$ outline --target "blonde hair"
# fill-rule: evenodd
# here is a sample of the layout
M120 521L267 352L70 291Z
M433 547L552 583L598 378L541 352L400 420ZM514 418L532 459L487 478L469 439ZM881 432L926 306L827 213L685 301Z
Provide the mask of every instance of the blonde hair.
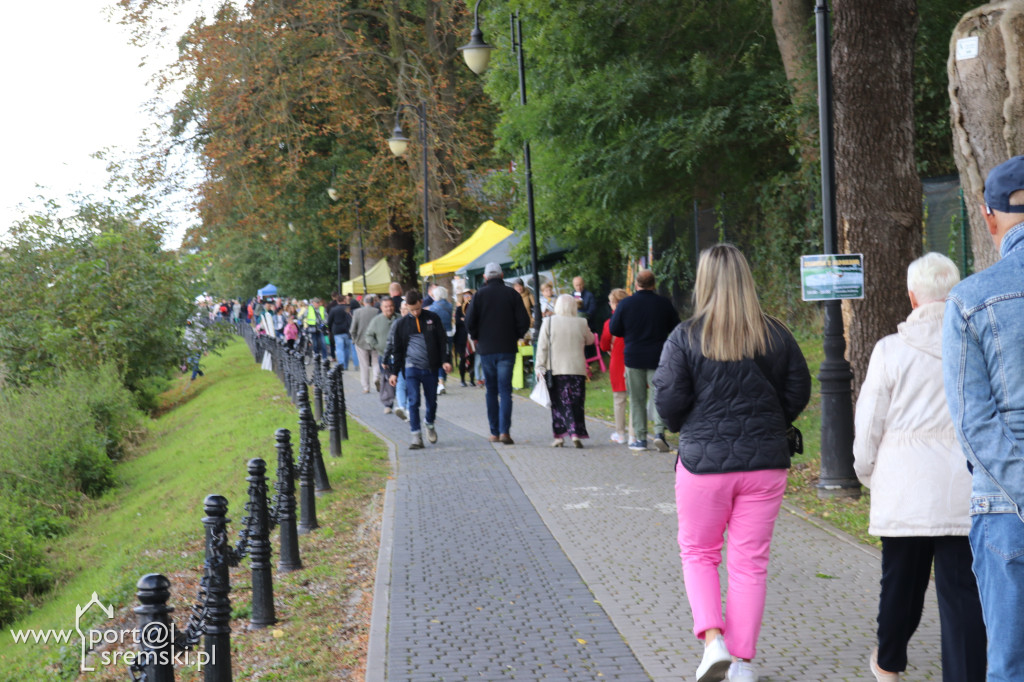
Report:
M577 306L574 297L568 294L561 294L556 299L554 306L554 311L556 315L571 317L577 317Z
M613 288L609 294L609 298L616 304L620 302L629 296L629 293L625 289L619 288Z
M718 244L702 252L698 264L694 289L694 313L691 320L702 322L700 333L701 352L704 357L720 361L736 361L765 353L768 345L768 330L764 314L758 301L753 279L746 259L736 247L730 244Z

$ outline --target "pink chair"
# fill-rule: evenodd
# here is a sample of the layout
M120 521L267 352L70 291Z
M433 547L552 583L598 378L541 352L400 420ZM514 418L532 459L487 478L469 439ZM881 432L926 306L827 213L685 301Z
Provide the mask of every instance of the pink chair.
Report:
M594 343L596 350L596 356L584 359L588 365L596 361L599 365L602 372L607 372L600 347L600 342L598 334L594 332Z

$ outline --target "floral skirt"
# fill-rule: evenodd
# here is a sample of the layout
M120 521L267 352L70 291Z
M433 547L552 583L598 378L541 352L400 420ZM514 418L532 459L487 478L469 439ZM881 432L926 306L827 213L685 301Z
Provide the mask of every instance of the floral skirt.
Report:
M580 375L553 375L553 387L549 390L550 395L553 431L555 438L562 438L567 435L576 437L581 439L589 437L586 428L584 414L586 376Z

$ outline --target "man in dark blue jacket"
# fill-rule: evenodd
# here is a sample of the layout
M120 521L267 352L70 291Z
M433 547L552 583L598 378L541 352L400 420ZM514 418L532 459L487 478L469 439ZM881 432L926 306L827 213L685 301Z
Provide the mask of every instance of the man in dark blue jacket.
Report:
M609 328L612 335L624 338L625 375L629 396L631 426L635 435L629 446L630 450L641 451L647 450L647 422L649 413L654 425L654 445L660 452L669 452L669 447L664 434L665 426L654 404L656 397L652 381L654 373L657 368L664 343L679 321L678 314L670 300L654 292L656 281L654 275L650 270L641 270L636 276L636 292L619 303L611 319ZM648 386L651 390L650 410L648 408Z
M404 374L407 390L410 428L412 437L410 449L420 449L424 447L420 427L420 415L421 385L426 405L424 424L428 441L433 444L438 440L435 427L438 370L443 367L446 372L451 372L451 364L446 361L447 337L440 318L433 312L422 309L422 299L419 290L411 290L404 296L409 313L395 323L389 382L392 387L396 386L399 372Z
M483 371L486 389L486 401L490 431L490 441L513 444L510 434L512 406L512 373L518 348L518 342L530 328L530 317L523 304L521 295L504 283L502 270L498 264L493 262L486 265L484 273L485 283L472 299L466 314L466 324L469 336L476 342L476 352Z

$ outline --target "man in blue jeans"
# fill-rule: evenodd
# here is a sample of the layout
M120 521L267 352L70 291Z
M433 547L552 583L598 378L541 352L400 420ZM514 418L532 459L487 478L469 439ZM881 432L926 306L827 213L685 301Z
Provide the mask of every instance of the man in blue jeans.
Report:
M486 265L484 272L485 285L473 297L466 314L466 324L469 336L476 342L476 357L482 369L486 388L486 401L491 441L510 445L514 443L510 435L512 404L512 373L518 348L518 342L530 328L530 318L523 304L521 295L504 283L502 270L497 263L491 262Z
M436 314L422 308L420 291L412 290L406 293L405 303L409 312L395 323L392 351L393 363L390 367L390 386L397 386L399 372L404 375L407 389L410 427L412 437L410 449L420 449L424 448L420 420L421 387L422 397L426 404L424 423L428 441L434 444L437 440L435 425L437 399L436 393L438 370L443 367L447 373L451 371L451 364L445 361L445 352L447 348L447 337L440 319Z
M987 636L988 682L1024 680L1024 475L1024 276L1024 156L1016 156L992 169L985 182L982 213L1001 260L960 282L948 295L943 325L942 355L945 392L957 435L972 473L970 542L973 550L973 572L977 578Z

